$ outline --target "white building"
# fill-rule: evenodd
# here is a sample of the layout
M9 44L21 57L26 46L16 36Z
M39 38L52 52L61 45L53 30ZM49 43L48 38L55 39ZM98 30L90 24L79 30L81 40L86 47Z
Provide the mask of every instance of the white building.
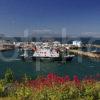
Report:
M55 46L60 46L62 44L58 41L54 41L53 44L53 46L57 47Z
M72 45L79 47L83 46L82 45L82 42L77 40L75 41L73 41Z

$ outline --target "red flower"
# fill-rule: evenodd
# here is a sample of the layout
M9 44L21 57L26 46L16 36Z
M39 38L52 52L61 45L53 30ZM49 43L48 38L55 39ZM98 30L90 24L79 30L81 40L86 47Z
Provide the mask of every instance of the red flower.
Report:
M63 84L65 81L63 77L57 77L57 81L59 84Z
M51 73L47 75L47 77L50 81L51 80L54 79L52 80L56 79L57 76L54 74Z
M66 76L65 77L65 81L70 81L70 77L68 75Z
M78 84L79 86L80 81L77 75L74 75L73 80L77 86Z

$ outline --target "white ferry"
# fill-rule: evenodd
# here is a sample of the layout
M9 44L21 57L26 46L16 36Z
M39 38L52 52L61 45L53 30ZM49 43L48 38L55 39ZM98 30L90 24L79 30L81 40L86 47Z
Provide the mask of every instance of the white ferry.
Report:
M49 47L45 47L41 48L37 48L32 57L33 60L41 59L40 60L46 59L55 60L59 60L60 59L60 55L59 52L54 49L53 49Z
M64 60L67 61L71 61L74 57L76 55L72 55L62 56L59 51L56 50L52 48L48 47L43 47L45 48L38 48L34 53L32 57L33 60L39 60L37 59L42 60L48 60L48 59L52 61L60 61Z
M34 52L32 56L30 55L29 57L28 53L29 54L27 49L24 49L24 51L22 55L20 55L21 59L24 60L30 60L31 59L37 61L35 60L40 60L40 61L44 60L44 61L48 60L53 61L63 61L61 60L67 61L71 61L74 57L74 55L66 55L66 56L61 53L60 50L51 46L45 45L46 46L40 45L42 46L36 46L34 49L34 50L33 49L33 47L32 50L35 51Z

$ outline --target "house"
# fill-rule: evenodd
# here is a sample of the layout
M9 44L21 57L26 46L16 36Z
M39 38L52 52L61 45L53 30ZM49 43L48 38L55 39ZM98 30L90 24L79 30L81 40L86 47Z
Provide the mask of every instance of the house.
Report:
M72 45L79 47L83 46L82 45L82 42L77 40L75 41L74 42L73 40Z

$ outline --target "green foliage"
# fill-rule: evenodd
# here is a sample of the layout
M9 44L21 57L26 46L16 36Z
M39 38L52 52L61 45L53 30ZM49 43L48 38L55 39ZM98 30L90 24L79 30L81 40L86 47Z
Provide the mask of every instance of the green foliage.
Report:
M38 99L36 100L59 100L59 94L56 90L55 92L55 89L51 88L53 89L46 87L42 90L43 91L37 92L38 93L34 94L33 99L34 97L34 100Z
M26 100L31 100L32 94L32 89L31 89L27 87L23 85L25 84L23 84L17 88L15 94L17 98L20 98Z
M31 81L31 77L26 74L25 73L22 79L22 82L25 83L29 81L30 79Z
M4 90L4 85L5 87L4 82L3 80L2 80L0 80L0 96L3 96Z
M12 83L14 79L14 75L12 70L11 69L7 69L5 73L5 78L4 79L6 83Z
M79 99L77 98L81 96L79 95L80 93L79 89L73 85L70 85L70 83L67 87L65 86L62 87L62 85L59 90L61 92L57 92L59 93L59 99L62 100L74 100L72 99L77 100Z
M94 85L85 85L84 89L83 94L84 97L88 99L86 100L97 100L98 98L98 92Z

